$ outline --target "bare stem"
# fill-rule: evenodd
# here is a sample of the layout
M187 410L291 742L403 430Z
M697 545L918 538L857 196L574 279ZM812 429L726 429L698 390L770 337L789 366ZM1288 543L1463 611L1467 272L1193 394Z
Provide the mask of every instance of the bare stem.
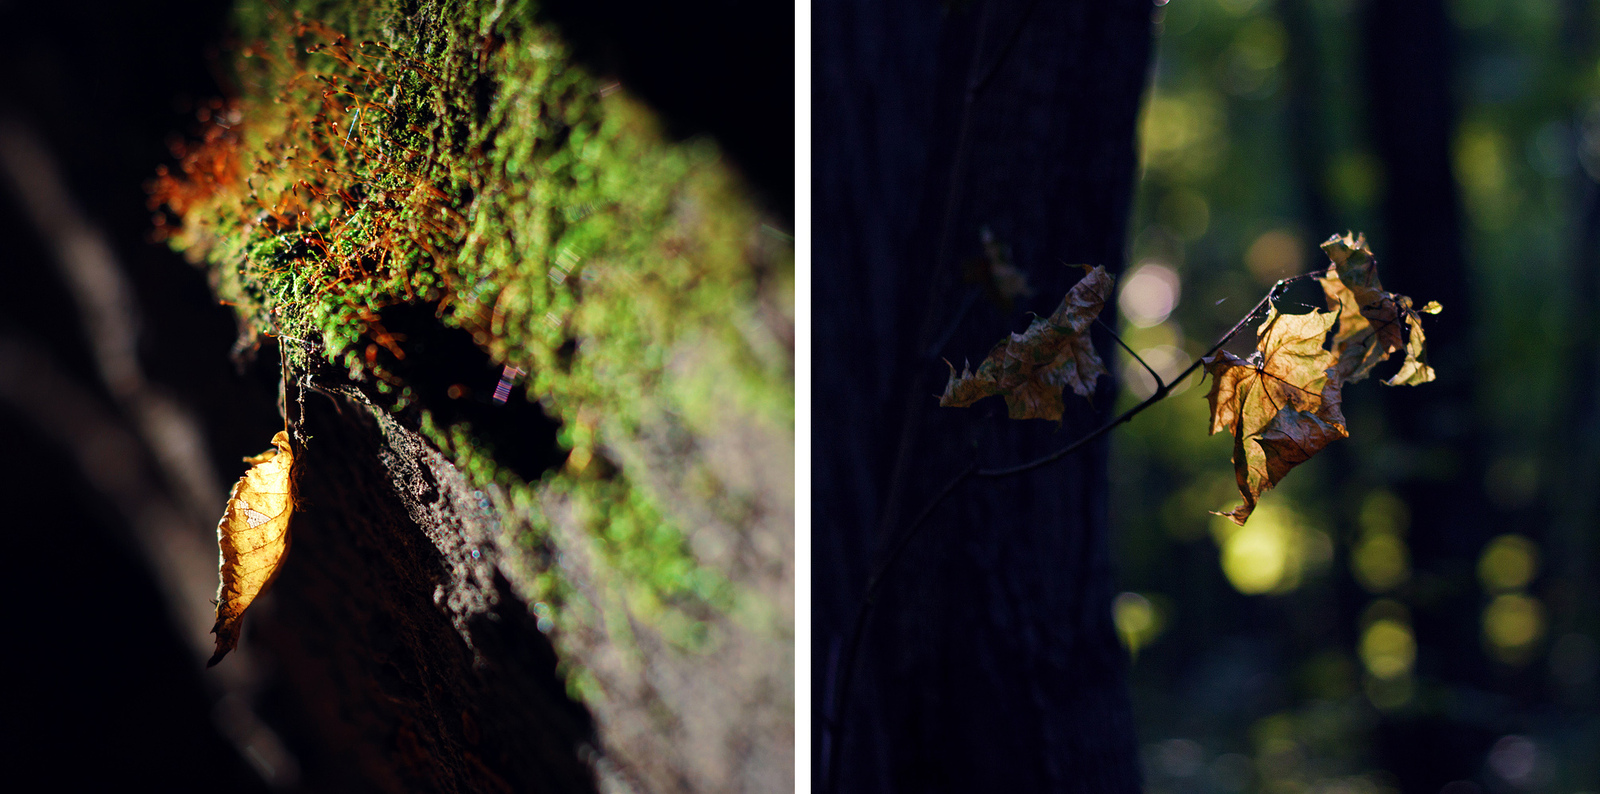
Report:
M1137 359L1156 380L1157 388L1148 398L1062 448L1035 460L1006 468L982 469L974 462L962 469L932 499L909 525L868 580L863 599L854 616L848 642L839 663L840 684L825 716L823 728L834 740L826 774L827 792L836 790L838 762L845 714L849 704L855 657L864 638L866 626L880 586L937 507L962 484L972 477L995 479L1029 472L1064 458L1134 417L1170 394L1174 387L1199 369L1207 358L1215 354L1235 336L1290 283L1321 275L1326 271L1316 271L1278 281L1260 301L1206 351L1170 382L1166 382L1113 331L1106 325L1114 340Z
M1149 373L1158 385L1158 390L1164 386L1163 380L1157 372L1136 352L1107 324L1096 318L1095 323L1108 331L1115 341Z

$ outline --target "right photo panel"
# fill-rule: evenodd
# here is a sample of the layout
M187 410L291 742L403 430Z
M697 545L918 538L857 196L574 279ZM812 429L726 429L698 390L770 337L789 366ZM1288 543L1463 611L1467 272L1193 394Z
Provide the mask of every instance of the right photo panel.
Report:
M1600 323L1600 3L1478 0L1115 0L1048 3L1035 0L814 0L812 14L812 701L812 789L822 792L1032 791L1503 794L1600 791Z

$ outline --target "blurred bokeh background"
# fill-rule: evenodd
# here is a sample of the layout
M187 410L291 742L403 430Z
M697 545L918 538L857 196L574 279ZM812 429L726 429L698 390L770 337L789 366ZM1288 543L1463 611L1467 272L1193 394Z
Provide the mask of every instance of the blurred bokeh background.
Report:
M1279 279L1327 265L1317 245L1335 232L1365 231L1388 289L1445 305L1429 323L1430 353L1441 378L1418 388L1388 388L1373 380L1345 390L1351 436L1292 473L1242 529L1207 512L1237 505L1226 437L1207 437L1206 388L1197 377L1113 435L1113 524L1122 589L1114 616L1133 657L1132 679L1147 787L1150 792L1572 792L1600 790L1600 513L1600 406L1595 315L1600 285L1600 5L1590 0L1371 0L1174 0L1157 6L1157 57L1142 122L1141 184L1120 308L1122 334L1159 372L1177 373L1236 321ZM1124 355L1125 404L1150 394L1154 382Z

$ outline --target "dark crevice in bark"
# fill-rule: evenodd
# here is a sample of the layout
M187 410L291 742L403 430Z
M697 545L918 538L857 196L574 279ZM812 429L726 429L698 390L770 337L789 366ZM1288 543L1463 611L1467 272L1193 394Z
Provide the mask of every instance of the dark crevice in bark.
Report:
M296 476L297 511L291 526L291 550L283 572L256 617L254 642L276 672L276 690L265 709L284 716L287 740L300 759L304 787L323 791L590 791L595 788L587 757L595 732L587 711L567 697L553 648L494 566L493 516L461 475L418 437L359 399L342 399L339 411L319 397L308 398L302 430L307 438Z
M474 341L470 331L448 327L440 320L436 304L405 304L384 308L368 334L367 355L409 388L413 405L426 405L438 427L453 427L466 422L474 439L499 464L527 482L537 482L544 471L563 465L568 453L556 440L561 426L540 404L527 398L524 381L530 375L496 364ZM386 407L396 406L398 395L372 393L368 396ZM402 412L413 428L421 420L417 409Z

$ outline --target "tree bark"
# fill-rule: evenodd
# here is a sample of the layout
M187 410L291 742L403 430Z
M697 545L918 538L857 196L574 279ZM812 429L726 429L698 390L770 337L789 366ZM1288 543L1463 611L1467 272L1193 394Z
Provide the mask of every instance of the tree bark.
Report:
M1062 426L1006 420L1000 400L962 411L936 408L948 371L940 359L980 358L1001 335L1024 327L1025 316L983 302L979 286L961 282L962 261L978 254L980 226L1009 248L1035 291L1017 308L1047 315L1077 276L1066 262L1121 267L1135 166L1134 126L1150 53L1150 6L1140 2L1060 4L999 0L956 4L821 2L814 10L814 251L815 359L814 678L819 718L818 781L837 774L841 790L1019 790L1135 791L1139 785L1123 654L1111 626L1105 440L1048 467L1008 479L964 484L935 510L901 564L892 571L858 657L850 698L829 709L846 676L843 650L867 572L953 475L974 461L1004 466L1029 460L1090 431L1107 416L1113 392L1105 380L1092 405L1071 395Z

